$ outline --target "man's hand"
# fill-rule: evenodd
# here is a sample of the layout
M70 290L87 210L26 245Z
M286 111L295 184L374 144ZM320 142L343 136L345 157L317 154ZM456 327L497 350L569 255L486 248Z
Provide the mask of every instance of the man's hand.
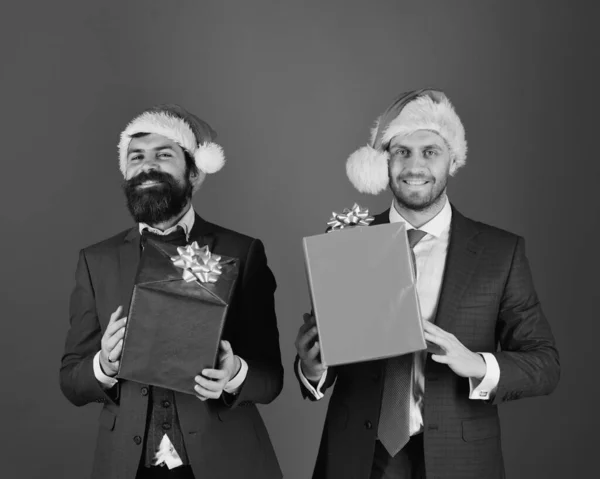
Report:
M295 344L301 363L302 372L309 381L318 383L323 375L327 368L322 364L320 356L320 344L317 336L318 332L314 315L306 313L303 315L304 323L300 328L296 339Z
M204 369L201 374L195 377L195 387L196 395L200 400L204 401L208 399L218 399L222 394L225 387L229 381L237 375L241 368L241 361L239 357L234 355L231 345L228 341L221 341L220 346L219 365L219 369Z
M481 380L485 376L487 369L485 361L481 355L470 351L453 335L445 331L429 321L424 321L423 326L426 340L428 343L428 352L432 353L432 360L441 363L446 364L458 375L462 377Z
M107 327L101 340L101 349L99 359L102 371L109 377L113 377L117 374L123 345L123 339L125 332L126 317L120 317L123 310L122 306L119 306L116 311L112 313Z

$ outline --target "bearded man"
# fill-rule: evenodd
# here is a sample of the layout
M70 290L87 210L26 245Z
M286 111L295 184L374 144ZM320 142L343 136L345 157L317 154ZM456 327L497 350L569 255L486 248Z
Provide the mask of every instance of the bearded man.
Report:
M60 386L67 399L78 407L93 402L102 403L92 477L100 479L191 478L223 479L234 477L279 479L281 472L266 429L255 404L270 404L280 393L284 382L274 304L276 282L267 262L264 247L261 241L207 222L194 212L192 197L200 188L206 175L217 171L225 164L222 148L214 142L217 134L207 123L177 105L162 105L145 111L130 122L121 135L119 146L119 161L127 204L136 226L80 251L75 284L70 303L70 324L60 371ZM194 379L195 396L117 378L130 299L142 249L147 238L181 246L197 241L200 246L210 238L213 253L240 259L240 269L224 329L217 368L200 371Z
M391 208L376 216L370 226L392 222L404 222L415 259L417 291L428 351L326 369L320 361L315 318L307 314L296 340L298 355L295 369L305 398L321 400L325 390L334 384L313 479L500 479L504 477L498 405L509 401L551 393L559 382L560 366L555 341L535 291L522 237L464 217L447 199L447 182L466 162L467 145L463 125L444 92L425 89L401 94L378 120L369 144L356 151L347 161L347 173L351 182L360 192L378 194L388 187L394 195Z

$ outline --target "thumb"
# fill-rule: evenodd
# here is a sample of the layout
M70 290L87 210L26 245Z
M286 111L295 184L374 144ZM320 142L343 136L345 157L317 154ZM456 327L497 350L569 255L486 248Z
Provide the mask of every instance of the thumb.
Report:
M229 342L230 341L222 340L220 344L221 346L221 354L222 356L226 356L233 353L231 345Z
M432 360L439 363L443 363L447 364L448 363L447 356L443 355L436 354L432 354L431 357Z

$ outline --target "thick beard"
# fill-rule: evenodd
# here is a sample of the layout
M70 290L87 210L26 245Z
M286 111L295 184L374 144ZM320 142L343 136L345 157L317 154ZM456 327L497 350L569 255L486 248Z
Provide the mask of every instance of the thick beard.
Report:
M392 179L390 174L389 186L398 204L406 209L421 212L428 210L440 201L446 189L448 179L447 176L439 184L435 179L429 178L422 178L429 181L434 181L433 187L430 194L424 197L417 197L413 198L403 194L400 189L396 187L396 183ZM398 178L397 181L403 181ZM413 178L418 179L418 176Z
M125 182L123 187L129 211L137 223L145 223L149 225L154 225L166 222L180 214L192 195L193 186L189 177L189 172L186 172L184 183L180 183L172 176L166 173L153 170L144 172ZM146 181L161 181L160 185L141 189L136 187Z

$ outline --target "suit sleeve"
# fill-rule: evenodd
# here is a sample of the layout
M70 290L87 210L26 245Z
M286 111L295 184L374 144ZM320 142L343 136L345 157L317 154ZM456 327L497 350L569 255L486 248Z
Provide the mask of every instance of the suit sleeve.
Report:
M109 391L103 389L95 376L93 364L94 357L101 347L102 332L97 315L95 298L85 254L83 249L80 253L76 273L76 284L70 299L70 326L66 337L64 353L62 357L60 372L60 386L63 393L70 402L77 406L82 406L91 402L114 402L118 394L118 384Z
M229 333L234 353L244 359L248 366L247 376L237 395L227 398L226 403L230 408L245 402L265 404L272 402L282 391L284 374L281 358L278 329L274 301L274 295L277 285L274 277L268 265L263 244L260 240L252 240L242 278L240 295L237 299L235 324Z
M535 290L529 265L525 252L524 238L519 238L516 245L509 274L500 307L499 319L497 325L497 336L499 341L500 351L495 354L500 370L500 379L493 403L496 404L521 398L550 394L557 386L560 376L559 356L550 326L543 312Z

